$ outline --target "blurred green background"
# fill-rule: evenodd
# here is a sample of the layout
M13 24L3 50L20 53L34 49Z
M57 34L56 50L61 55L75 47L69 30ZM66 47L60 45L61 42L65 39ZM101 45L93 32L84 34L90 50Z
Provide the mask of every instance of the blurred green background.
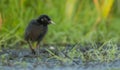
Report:
M118 43L120 40L120 0L34 0L36 1L30 0L0 0L0 45L8 46L12 46L18 44L24 44L24 32L26 27L30 21L30 20L34 19L38 17L42 14L46 14L49 15L56 24L57 25L49 25L49 30L47 34L42 42L44 44L66 44L66 43L70 44L81 43L98 42L102 42L102 43L110 40L116 43Z

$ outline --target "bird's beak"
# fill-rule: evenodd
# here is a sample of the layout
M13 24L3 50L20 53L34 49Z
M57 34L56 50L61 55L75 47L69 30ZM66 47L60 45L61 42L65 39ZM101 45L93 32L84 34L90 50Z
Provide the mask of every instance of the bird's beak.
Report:
M55 22L51 21L50 22L51 24L55 24Z

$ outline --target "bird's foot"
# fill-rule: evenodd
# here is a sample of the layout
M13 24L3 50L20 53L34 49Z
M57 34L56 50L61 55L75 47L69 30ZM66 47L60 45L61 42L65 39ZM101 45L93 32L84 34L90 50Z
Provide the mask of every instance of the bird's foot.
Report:
M32 49L31 51L32 55L37 56L41 55L40 54L40 53L39 49Z
M34 54L35 56L36 53L34 49L32 49L32 54Z

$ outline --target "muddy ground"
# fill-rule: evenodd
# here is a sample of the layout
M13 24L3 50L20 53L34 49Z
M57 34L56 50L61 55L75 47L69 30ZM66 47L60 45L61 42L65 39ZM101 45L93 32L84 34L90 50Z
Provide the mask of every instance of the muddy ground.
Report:
M116 60L109 62L102 62L96 61L83 62L80 58L76 58L76 60L71 60L69 56L68 56L64 54L68 51L64 50L60 52L58 52L58 50L56 48L48 49L48 47L45 48L41 48L39 52L39 56L38 54L35 55L31 54L31 53L29 49L21 48L22 49L18 48L11 48L7 49L3 48L2 49L0 52L0 70L120 70L120 60ZM53 55L48 52L47 50L49 50L53 52L54 54L59 56L60 55L64 56L66 58L70 59L70 62L65 62L55 58L52 58ZM81 48L81 52L82 50L83 52L89 50L90 48L86 47L88 48ZM69 50L74 47L66 47L67 50ZM119 48L118 51L120 50Z

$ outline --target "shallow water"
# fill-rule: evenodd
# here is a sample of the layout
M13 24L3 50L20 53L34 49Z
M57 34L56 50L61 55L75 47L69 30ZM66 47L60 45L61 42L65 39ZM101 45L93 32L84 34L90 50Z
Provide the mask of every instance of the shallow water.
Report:
M64 66L50 67L45 65L41 65L41 63L39 66L39 64L35 66L35 64L33 63L26 63L22 65L17 64L13 66L8 66L6 65L0 66L0 70L120 70L120 61L114 61L116 62L112 62L108 64L109 63L95 64L89 64L85 66L84 65L82 66L83 65L79 66L80 65L76 66L78 65L74 66L75 65L71 66Z

